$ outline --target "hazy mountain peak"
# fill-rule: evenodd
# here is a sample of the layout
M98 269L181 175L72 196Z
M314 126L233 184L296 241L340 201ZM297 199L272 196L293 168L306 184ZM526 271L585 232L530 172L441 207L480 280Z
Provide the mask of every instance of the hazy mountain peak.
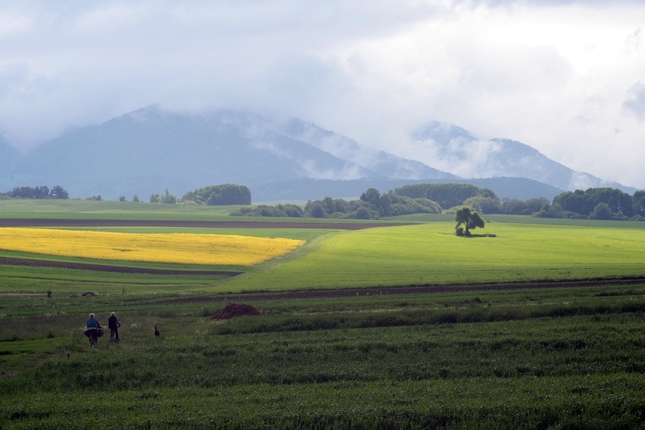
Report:
M125 119L126 118L136 122L142 122L149 121L156 117L158 118L163 116L166 112L163 111L158 104L154 104L136 110L131 112L126 113L118 117L111 120L112 121Z
M431 120L427 122L415 130L410 134L413 139L421 141L432 139L436 142L446 145L450 144L450 142L456 139L461 139L467 141L477 140L471 133L464 129L453 124L449 123Z
M297 119L293 119L279 127L280 132L292 138L300 140L336 156L354 163L393 179L423 179L456 178L455 175L435 169L419 161L406 159L383 151L374 150L366 147L349 138L324 129L314 124Z
M542 155L538 150L528 145L521 142L509 139L494 138L490 140L501 144L500 150L522 157L527 156L533 156Z
M547 157L531 146L514 140L497 138L489 140L478 140L468 131L452 124L435 121L429 121L410 133L411 138L417 141L422 159L441 169L463 177L478 178L509 177L520 177L532 179L565 190L585 189L592 187L614 187L632 193L636 190L614 182L606 181L583 172L577 172Z
M166 188L177 195L202 186L221 183L237 183L246 185L306 178L347 180L363 178L378 178L382 176L348 160L339 158L305 142L290 138L274 131L271 121L253 113L225 110L196 114L164 111L157 106L151 106L119 116L99 125L83 128L46 143L18 161L12 170L20 174L20 185L61 183L74 196L100 195L110 199L137 194L141 196L162 191ZM6 171L0 173L1 184L13 186Z

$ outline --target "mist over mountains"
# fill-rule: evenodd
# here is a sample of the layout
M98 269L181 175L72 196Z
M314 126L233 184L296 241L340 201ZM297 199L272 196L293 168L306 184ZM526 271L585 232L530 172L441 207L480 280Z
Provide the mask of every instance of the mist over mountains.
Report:
M544 197L551 198L565 190L595 186L612 186L633 193L634 189L571 170L522 143L503 139L480 141L467 131L451 124L430 122L410 134L419 147L419 157L408 159L383 151L374 150L351 139L302 120L276 121L251 113L225 110L201 114L171 113L152 106L129 113L100 124L73 131L40 146L24 156L0 138L0 190L5 191L17 186L62 185L74 197L100 195L107 199L137 195L145 201L150 194L162 192L167 188L179 197L189 190L212 184L235 183L250 186L254 201L317 199L322 192L333 197L352 197L372 186L383 192L408 183L425 182L465 182L493 189L501 197L519 198ZM459 177L469 171L477 180Z
M20 158L20 154L18 150L10 146L2 136L0 136L0 172L4 172L8 172L16 161ZM3 175L0 173L0 178Z
M418 146L422 161L426 159L434 160L433 166L453 173L463 177L486 178L495 177L524 177L568 191L599 187L619 188L631 194L637 189L614 182L601 179L586 173L575 171L547 157L528 145L513 140L497 138L486 140L478 139L465 129L452 124L435 121L430 121L409 134Z

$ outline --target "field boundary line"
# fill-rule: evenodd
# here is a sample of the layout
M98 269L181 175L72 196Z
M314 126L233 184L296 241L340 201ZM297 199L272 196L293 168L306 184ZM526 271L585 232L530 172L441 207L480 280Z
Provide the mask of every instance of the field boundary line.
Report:
M139 267L108 265L85 263L79 263L43 260L20 258L4 257L0 257L0 264L4 265L60 268L64 269L96 271L119 273L147 274L158 275L190 275L223 276L234 277L242 274L245 272L229 271L210 271L188 270L160 269Z
M289 222L247 221L188 221L136 220L108 220L68 219L42 219L38 218L32 219L7 218L0 220L0 227L180 227L203 228L227 228L298 229L325 229L348 230L357 230L382 227L391 227L413 225L420 224L415 222L399 223L382 223L368 222L362 223L334 222L322 223L310 221L306 222L297 221Z
M245 300L249 301L296 299L369 296L416 294L489 291L496 290L513 290L586 287L616 285L645 285L645 277L637 277L633 278L575 280L563 281L542 281L506 283L434 285L406 286L396 287L374 287L343 289L300 290L294 291L224 293L207 296L188 297L156 301L157 304L168 304L178 302L196 302Z

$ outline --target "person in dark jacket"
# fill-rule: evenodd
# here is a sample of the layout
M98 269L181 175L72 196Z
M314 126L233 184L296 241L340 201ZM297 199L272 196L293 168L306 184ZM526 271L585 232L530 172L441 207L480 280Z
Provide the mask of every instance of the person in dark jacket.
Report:
M116 318L115 312L111 312L111 314L109 318L108 319L108 326L111 332L111 338L112 342L117 343L119 342L119 338L118 329L121 325L120 321Z
M86 325L86 329L85 333L88 337L90 342L90 346L95 346L98 342L98 332L101 326L96 318L94 313L90 313Z

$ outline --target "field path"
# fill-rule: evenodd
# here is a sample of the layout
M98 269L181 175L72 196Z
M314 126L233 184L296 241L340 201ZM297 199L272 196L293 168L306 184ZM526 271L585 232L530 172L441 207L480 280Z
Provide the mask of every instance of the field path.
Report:
M325 229L358 230L380 227L387 227L411 225L417 223L385 223L363 222L358 223L338 222L300 222L296 221L290 222L246 221L202 221L124 220L52 219L24 219L9 218L0 220L0 227L180 227L203 228L257 228L268 229L272 228L281 229L293 228L302 229Z
M393 295L416 294L502 290L563 288L617 285L645 285L645 277L637 278L554 281L515 283L497 283L473 285L443 285L437 286L431 285L417 286L383 287L343 289L311 290L233 294L221 294L206 296L185 297L174 299L163 299L154 303L161 304L220 301L247 301L319 298L348 297L377 295Z
M37 267L49 267L76 270L86 270L117 273L149 274L158 275L193 275L216 276L224 276L233 277L241 274L244 272L226 271L210 271L188 270L158 269L152 268L138 267L120 266L70 262L29 259L22 258L0 257L0 265L7 265Z

